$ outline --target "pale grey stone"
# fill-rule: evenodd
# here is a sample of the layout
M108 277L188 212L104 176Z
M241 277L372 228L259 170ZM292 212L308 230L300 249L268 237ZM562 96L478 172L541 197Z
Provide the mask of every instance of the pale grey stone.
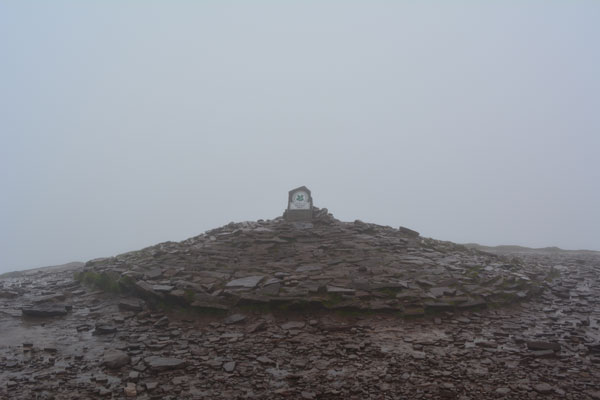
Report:
M149 357L145 357L144 362L152 369L158 371L163 370L167 370L183 368L186 364L186 361L181 359L153 356Z
M355 290L353 289L341 287L334 286L328 285L326 288L328 293L345 294L354 294L355 292Z
M235 288L235 287L248 288L255 288L260 281L265 277L261 275L262 276L250 276L233 280L228 283L227 283L226 287Z
M104 353L102 364L111 369L116 369L128 364L130 363L130 358L128 354L122 351L118 350L110 350Z
M233 372L235 368L236 364L236 362L235 361L231 361L223 364L223 369L227 372Z
M241 322L245 320L246 318L246 316L242 314L234 314L229 316L223 320L223 323L229 325Z
M305 322L301 321L290 321L281 325L281 328L285 330L300 329L304 328L305 324Z
M305 265L303 266L298 266L300 267L296 268L296 272L306 272L321 271L322 269L322 267L321 266L313 265Z

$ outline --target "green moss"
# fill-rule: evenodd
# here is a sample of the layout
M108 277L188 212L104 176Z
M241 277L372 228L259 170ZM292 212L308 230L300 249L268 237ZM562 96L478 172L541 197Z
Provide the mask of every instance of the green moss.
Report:
M469 267L465 273L466 276L472 279L476 279L479 278L480 273L483 269L483 266L472 266L474 267Z
M408 319L412 319L421 318L425 316L426 314L425 309L422 307L408 307L410 308L405 308L403 312L402 313L403 318Z
M186 289L184 292L184 296L186 300L188 303L192 303L194 301L195 297L195 293L194 291L190 289Z
M494 294L490 297L491 303L498 305L506 305L519 302L525 299L520 297L515 293L502 291Z
M302 299L286 300L278 301L274 297L274 301L264 302L238 302L236 308L246 312L250 312L262 314L271 313L277 314L280 313L284 314L295 313L313 314L323 309L324 305L323 300L308 299L304 300Z
M99 273L94 271L82 271L74 273L74 279L87 286L94 287L107 292L118 293L122 293L127 291L132 278L126 277L118 278L114 275L108 274L104 272Z
M327 298L322 301L322 303L326 308L332 307L339 304L344 301L344 299L340 294L332 293L327 293Z
M404 289L401 288L384 288L380 289L377 289L376 291L381 294L386 296L389 297L396 298L394 297Z
M258 313L263 314L267 313L272 312L274 308L277 309L280 307L283 307L283 305L279 306L279 307L275 306L275 307L272 306L267 303L247 303L249 304L244 304L239 306L239 308L243 311L251 313Z
M544 280L549 282L555 279L560 277L561 275L559 270L553 267L551 267L546 276Z

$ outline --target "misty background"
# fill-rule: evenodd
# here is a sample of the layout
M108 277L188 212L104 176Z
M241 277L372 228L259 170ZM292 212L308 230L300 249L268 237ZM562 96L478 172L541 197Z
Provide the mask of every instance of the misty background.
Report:
M304 184L312 190L316 207L327 207L338 219L410 227L425 236L451 241L600 250L600 23L599 1L399 2L269 2L115 1L0 1L0 272L114 255L169 240L179 241L232 221L275 218L285 210L288 190Z

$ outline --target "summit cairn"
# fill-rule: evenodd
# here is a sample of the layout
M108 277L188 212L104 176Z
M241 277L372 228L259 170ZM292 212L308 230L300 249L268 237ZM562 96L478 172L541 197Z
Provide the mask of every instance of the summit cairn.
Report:
M288 205L287 209L284 213L285 220L292 222L311 222L313 219L313 202L310 190L305 185L297 188L290 190L288 194Z
M202 312L239 314L244 308L258 306L262 309L282 311L292 308L318 310L340 310L356 312L393 312L408 318L438 312L451 312L505 305L528 299L540 294L551 272L539 265L480 251L456 244L422 237L414 230L402 227L398 229L361 221L345 222L337 219L324 208L314 207L310 189L302 186L288 192L288 207L283 215L273 219L231 223L177 243L167 242L112 257L88 261L77 275L78 280L103 288L116 288L121 293L155 307L169 303Z

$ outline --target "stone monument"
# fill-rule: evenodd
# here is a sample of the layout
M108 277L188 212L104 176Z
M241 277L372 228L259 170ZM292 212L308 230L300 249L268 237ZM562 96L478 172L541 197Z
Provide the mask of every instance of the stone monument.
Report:
M299 187L289 191L288 200L288 205L287 209L284 213L284 217L287 221L296 222L309 222L313 220L313 202L310 190L304 186Z

